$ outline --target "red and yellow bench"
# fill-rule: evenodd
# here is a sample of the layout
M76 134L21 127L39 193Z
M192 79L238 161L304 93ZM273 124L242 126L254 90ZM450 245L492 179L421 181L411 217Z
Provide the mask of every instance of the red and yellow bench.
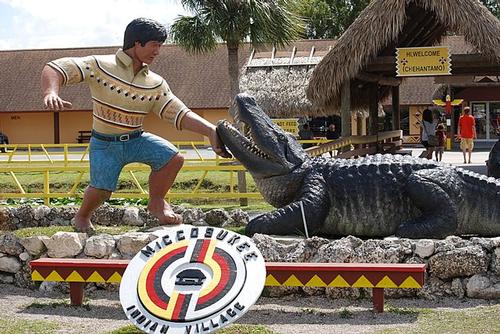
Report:
M384 288L420 288L424 285L425 264L388 264L354 263L280 263L266 262L266 268L267 274L265 286L293 286L355 288L371 288L374 312L383 312L384 302ZM130 260L98 259L67 259L43 258L31 261L32 281L47 281L68 282L70 286L70 297L72 305L81 305L83 300L83 293L85 284L90 282L111 283L119 283Z

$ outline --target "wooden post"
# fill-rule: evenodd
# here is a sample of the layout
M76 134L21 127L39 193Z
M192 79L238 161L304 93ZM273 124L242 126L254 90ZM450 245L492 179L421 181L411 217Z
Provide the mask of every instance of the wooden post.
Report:
M83 301L84 290L85 284L84 282L71 282L69 283L70 287L70 295L71 305L76 306L81 306Z
M399 130L401 129L400 120L400 93L399 86L394 86L391 88L392 94L392 130Z
M350 82L349 80L343 83L341 94L341 137L347 138L352 135L351 126L351 119L352 115L351 110L350 87Z
M369 108L368 131L368 135L376 135L378 132L378 83L371 83L368 85L369 95Z
M384 288L372 288L372 293L373 309L375 313L382 313L384 310Z
M54 115L53 119L54 125L54 142L55 144L59 144L60 142L60 127L59 122L60 124L59 112L56 111L52 114Z

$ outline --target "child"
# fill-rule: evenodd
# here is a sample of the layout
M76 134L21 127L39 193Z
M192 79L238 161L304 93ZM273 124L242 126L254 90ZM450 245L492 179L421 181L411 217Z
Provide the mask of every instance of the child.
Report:
M436 161L440 161L442 160L442 156L444 152L444 148L446 140L446 134L445 129L443 124L439 124L436 129L436 136L438 139L438 144L435 148L435 151Z

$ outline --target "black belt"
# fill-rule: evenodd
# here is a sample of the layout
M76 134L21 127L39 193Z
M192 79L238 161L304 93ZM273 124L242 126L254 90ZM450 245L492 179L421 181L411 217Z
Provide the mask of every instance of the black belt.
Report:
M137 138L141 136L143 132L142 130L124 134L120 135L107 135L101 134L92 130L92 137L93 137L100 140L112 142L126 142L132 139L133 139Z

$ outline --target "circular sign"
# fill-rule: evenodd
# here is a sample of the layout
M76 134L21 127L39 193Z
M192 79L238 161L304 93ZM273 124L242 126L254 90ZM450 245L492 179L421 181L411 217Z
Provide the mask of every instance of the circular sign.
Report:
M131 260L124 273L120 286L120 300L127 317L140 329L147 333L166 334L210 333L238 319L256 302L264 287L266 272L264 260L260 252L249 238L231 231L215 227L180 225L155 232L158 238L147 245Z

